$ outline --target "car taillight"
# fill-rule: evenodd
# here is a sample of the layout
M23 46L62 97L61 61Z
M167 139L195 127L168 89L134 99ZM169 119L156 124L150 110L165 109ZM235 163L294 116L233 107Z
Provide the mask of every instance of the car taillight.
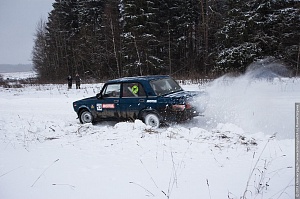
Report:
M187 107L184 105L179 105L175 104L177 105L172 105L172 109L175 111L182 111Z
M192 105L188 103L186 103L185 108L187 109L191 109L192 107Z

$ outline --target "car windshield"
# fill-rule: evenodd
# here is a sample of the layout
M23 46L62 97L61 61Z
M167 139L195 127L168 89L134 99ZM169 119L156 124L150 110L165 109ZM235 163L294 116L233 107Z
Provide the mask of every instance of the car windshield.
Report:
M183 90L182 89L176 81L170 78L166 78L164 79L154 80L150 82L150 84L157 96L167 95L168 94L176 92Z

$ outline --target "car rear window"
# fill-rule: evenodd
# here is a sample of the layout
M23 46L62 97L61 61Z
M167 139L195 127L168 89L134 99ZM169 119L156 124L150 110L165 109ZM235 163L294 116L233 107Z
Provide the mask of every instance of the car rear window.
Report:
M176 92L183 90L182 89L176 81L171 78L167 78L163 79L160 79L151 81L150 84L157 96L165 95L168 94Z

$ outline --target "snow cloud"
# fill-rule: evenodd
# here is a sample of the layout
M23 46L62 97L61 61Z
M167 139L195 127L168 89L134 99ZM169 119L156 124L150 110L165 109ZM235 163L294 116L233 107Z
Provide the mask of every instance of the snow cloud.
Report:
M294 130L293 126L294 116L294 103L298 100L295 92L300 90L294 83L298 83L299 79L295 79L285 78L284 76L288 75L288 71L285 66L269 58L251 64L245 74L237 77L233 77L226 75L213 81L210 86L207 87L207 91L210 96L210 101L206 113L207 120L206 122L211 125L221 122L235 124L239 126L249 133L264 132L270 134L277 134L278 137L283 138L290 138L294 137Z

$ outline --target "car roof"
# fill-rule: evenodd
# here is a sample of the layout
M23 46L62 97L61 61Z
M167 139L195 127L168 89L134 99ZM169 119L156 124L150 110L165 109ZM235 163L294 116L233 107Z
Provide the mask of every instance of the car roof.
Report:
M141 81L150 81L154 80L161 79L169 78L171 76L165 75L152 75L148 76L140 76L130 77L126 77L110 80L106 82L109 83L115 83L124 82Z

